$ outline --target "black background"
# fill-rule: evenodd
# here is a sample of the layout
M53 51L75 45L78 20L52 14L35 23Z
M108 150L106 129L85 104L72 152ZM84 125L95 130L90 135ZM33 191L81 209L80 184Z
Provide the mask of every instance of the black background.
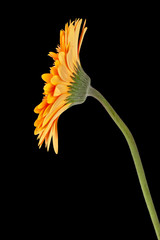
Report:
M85 103L69 109L61 115L58 124L59 144L59 154L55 154L51 145L49 153L43 145L39 150L33 124L37 117L33 110L36 105L42 101L43 83L40 75L48 72L53 63L51 58L47 56L49 51L54 51L59 41L59 32L70 19L81 18L86 19L88 28L82 46L80 56L83 69L90 76L92 85L103 94L133 133L140 153L151 192L158 213L160 216L159 173L159 159L157 135L158 130L158 98L157 55L158 37L156 23L157 23L156 6L134 4L129 5L117 4L108 5L96 2L89 5L79 2L70 3L54 2L21 7L17 24L18 26L23 19L18 45L19 51L19 65L22 61L22 68L25 94L24 99L27 103L22 112L20 129L23 136L19 141L23 153L20 159L8 164L9 169L14 169L13 177L14 183L10 185L11 190L21 209L19 216L22 222L26 219L26 224L21 223L21 227L27 235L33 228L35 236L39 232L46 237L49 232L53 239L58 232L60 238L63 233L67 237L76 239L80 237L103 239L115 239L119 238L126 239L157 239L144 201L133 162L126 140L118 128L101 105L95 99L88 97ZM16 194L20 195L17 201Z

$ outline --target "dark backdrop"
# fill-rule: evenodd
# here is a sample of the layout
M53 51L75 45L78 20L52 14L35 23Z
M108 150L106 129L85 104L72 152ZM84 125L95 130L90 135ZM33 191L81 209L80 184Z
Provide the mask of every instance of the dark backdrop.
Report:
M55 155L52 145L48 153L43 145L41 149L38 148L38 142L33 134L34 130L33 124L37 116L33 111L34 107L41 102L42 97L43 85L41 74L48 72L50 67L53 63L51 58L47 56L49 51L54 51L59 41L59 32L70 19L80 18L87 19L87 31L82 46L80 56L83 69L91 78L92 85L103 94L127 125L135 138L142 160L145 171L158 214L160 215L159 172L159 147L157 138L158 126L158 78L156 72L158 67L157 60L157 42L158 38L156 24L157 20L156 7L147 5L106 4L98 3L85 4L81 2L67 3L53 2L21 7L18 25L23 18L23 26L21 26L19 62L23 61L23 86L26 94L24 98L27 103L28 114L23 108L21 117L23 124L19 126L23 136L19 141L22 150L21 157L9 165L14 171L14 195L17 196L16 191L21 195L17 201L21 209L20 218L27 219L25 224L20 226L27 235L33 229L36 237L37 232L45 236L50 232L52 239L57 234L76 239L80 237L103 239L118 239L156 239L154 231L142 194L131 155L125 139L120 131L100 104L94 99L89 97L84 104L69 109L60 116L58 127L59 141L59 154Z

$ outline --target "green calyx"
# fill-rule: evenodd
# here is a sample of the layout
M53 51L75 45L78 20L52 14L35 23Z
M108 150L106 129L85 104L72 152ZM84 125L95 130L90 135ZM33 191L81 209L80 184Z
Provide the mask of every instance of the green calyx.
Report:
M75 71L71 76L74 81L70 87L69 91L70 95L68 98L68 102L73 104L72 105L82 104L86 99L88 94L88 91L90 84L91 81L89 76L83 71L82 67L81 67L78 63L76 67L75 65Z

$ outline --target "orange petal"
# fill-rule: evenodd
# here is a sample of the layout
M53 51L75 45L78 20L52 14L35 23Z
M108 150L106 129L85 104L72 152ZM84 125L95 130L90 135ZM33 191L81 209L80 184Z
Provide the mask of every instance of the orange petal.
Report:
M48 83L49 81L50 83L50 79L54 76L53 75L49 73L44 73L46 74L42 74L42 76L41 76L44 81Z
M37 109L41 109L44 108L47 104L47 99L43 99L41 103L37 106L39 108Z
M34 135L37 135L42 133L43 132L42 128L38 128L38 126L34 131ZM39 139L41 135L39 135L38 137Z
M55 61L56 60L58 59L58 54L53 52L49 52L48 56L52 57Z
M48 106L45 110L43 114L43 117L45 117L49 112L52 106L52 104L48 105ZM55 97L55 99L56 99L56 98Z
M64 30L61 30L60 33L60 47L62 51L65 51L65 35Z
M59 118L60 114L61 114L68 108L70 108L68 107L72 104L66 104L66 105L59 109L59 111L57 111L57 112L53 117L46 127L40 139L39 144L39 145L43 145L42 144L44 140L46 135L51 128L53 123L58 116Z
M41 119L37 119L34 123L34 125L35 127L39 127L43 121L42 117Z
M48 83L44 86L44 90L46 94L50 94L49 93L54 91L54 87L53 84L49 83Z
M54 66L50 68L50 71L53 76L58 74L57 68Z
M53 147L56 154L58 154L58 128L57 130L58 117L54 122L52 129L53 144Z
M47 147L48 140L49 136L50 130L49 130L45 137L45 147ZM40 146L41 148L41 145Z
M53 96L53 93L49 93L47 97L47 102L48 104L52 104L56 99L57 98Z
M59 60L56 60L54 64L57 69L60 63Z
M39 112L40 114L40 110L41 111L38 107L37 105L34 109L34 112L38 114Z
M39 114L38 119L41 119L43 116L43 114L45 110L45 108L41 109L41 112ZM46 106L47 108L47 105Z
M43 126L45 126L50 120L58 109L62 107L66 102L66 97L67 99L68 94L62 94L62 95L57 98L57 99L53 104L49 112L46 116L43 122Z

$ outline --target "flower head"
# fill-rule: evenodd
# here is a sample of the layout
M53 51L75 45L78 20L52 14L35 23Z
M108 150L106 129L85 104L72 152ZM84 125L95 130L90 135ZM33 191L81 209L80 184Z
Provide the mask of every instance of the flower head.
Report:
M86 21L84 21L80 35L80 31L82 23L82 19L78 19L65 25L65 30L60 30L60 43L57 48L57 52L50 52L49 56L53 58L54 62L53 66L50 69L50 73L46 73L42 75L42 79L43 79L45 83L44 88L44 96L41 103L35 107L34 112L39 114L37 119L34 124L36 128L34 134L38 135L39 143L39 147L41 147L44 140L48 151L49 149L52 138L53 140L53 146L56 154L58 151L58 136L57 125L59 116L67 109L73 105L82 103L86 100L88 88L90 84L90 79L86 73L82 69L79 56L81 46L87 27L85 27Z

